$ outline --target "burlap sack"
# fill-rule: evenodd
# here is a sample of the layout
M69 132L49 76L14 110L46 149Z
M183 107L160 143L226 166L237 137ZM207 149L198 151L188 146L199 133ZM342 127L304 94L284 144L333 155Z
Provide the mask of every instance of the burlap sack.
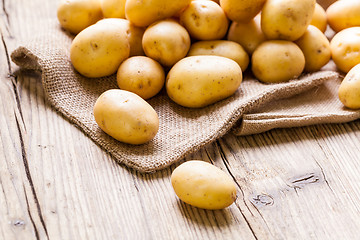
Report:
M227 133L232 127L236 134L250 134L262 132L277 127L285 127L300 126L322 122L343 122L358 118L360 113L343 109L334 93L340 81L338 72L332 71L322 71L311 74L305 74L299 78L285 83L275 84L264 84L255 79L249 73L245 78L239 90L231 97L210 106L199 109L191 109L182 107L172 102L163 91L157 96L148 101L158 113L160 121L160 128L155 138L147 144L134 146L119 142L106 135L96 124L92 110L94 103L99 95L107 89L117 88L115 76L98 79L88 79L81 76L74 70L69 59L69 50L72 39L55 23L46 35L40 35L20 46L12 52L11 57L16 64L23 68L38 70L42 72L42 83L46 96L50 103L72 123L76 124L94 141L113 156L116 161L141 172L149 172L161 169L177 161Z

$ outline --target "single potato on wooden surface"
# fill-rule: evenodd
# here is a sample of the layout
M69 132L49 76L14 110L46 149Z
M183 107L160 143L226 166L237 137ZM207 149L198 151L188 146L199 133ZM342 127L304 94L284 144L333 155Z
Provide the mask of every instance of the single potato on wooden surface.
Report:
M95 23L99 20L103 18L101 6L99 0L62 0L59 4L57 10L57 17L61 26L66 30L74 34L77 34L84 29L89 26Z
M358 0L340 0L342 1L337 1L332 4L328 7L326 11L328 24L335 32L338 32L344 29L357 26L360 26L360 1Z
M174 65L169 72L166 79L166 88L168 96L175 102L181 106L195 108L204 107L228 97L235 93L242 81L242 71L239 65L233 60L219 56L201 55L203 56L190 56L181 60Z
M351 109L360 109L360 64L359 64L355 66L347 73L339 87L338 94L340 100L344 105L345 106Z
M103 16L106 18L125 18L125 4L126 0L100 0L101 4L101 10L102 8Z
M235 183L230 176L220 169L210 163L199 160L191 160L180 165L172 172L171 179L171 183L175 192L179 199L186 203L199 208L212 210L223 209L231 205L236 199L236 187Z
M305 66L305 58L303 53L299 47L294 43L290 41L282 40L268 40L259 45L252 55L252 71L258 80L268 83L274 83L286 81L297 78L302 72Z
M235 22L247 22L254 18L261 10L266 0L220 0L220 5L223 9L229 19Z
M137 145L146 143L153 139L158 132L159 124L158 116L155 110L146 101L136 94L128 91L117 89L111 89L100 95L95 104L93 109L95 120L99 127L106 133L117 140L125 143Z
M152 59L148 57L144 56L135 56L127 59L121 64L117 72L117 83L120 89L130 91L135 93L144 99L148 99L154 96L161 90L164 85L165 81L165 75L163 67L159 63Z

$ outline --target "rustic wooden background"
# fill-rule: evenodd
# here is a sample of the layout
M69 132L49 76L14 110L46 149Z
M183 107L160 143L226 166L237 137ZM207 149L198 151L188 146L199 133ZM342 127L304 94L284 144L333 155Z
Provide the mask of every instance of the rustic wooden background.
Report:
M343 124L320 125L289 129L277 129L261 134L244 137L236 137L229 134L186 159L200 158L216 165L232 176L237 183L238 195L236 202L227 209L214 211L201 210L180 202L175 195L170 184L170 175L175 166L153 174L141 174L115 163L113 159L53 109L45 99L39 74L18 69L9 59L9 54L19 45L19 40L32 35L41 27L41 19L54 18L57 0L1 0L0 5L0 23L1 33L0 56L0 239L201 239L359 239L360 229L360 121Z

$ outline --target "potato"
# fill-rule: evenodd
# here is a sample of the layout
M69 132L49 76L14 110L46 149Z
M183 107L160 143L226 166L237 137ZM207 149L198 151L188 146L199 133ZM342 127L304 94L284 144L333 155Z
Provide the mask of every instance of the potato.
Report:
M322 31L315 26L309 25L307 30L303 36L298 39L295 43L299 46L303 53L305 57L305 66L304 70L308 72L313 72L319 70L330 61L331 56L331 52L330 45L329 41Z
M125 15L127 19L137 26L144 27L148 26L153 23L160 20L172 17L190 4L191 0L179 0L175 1L163 0L141 0L143 1L135 0L127 0L125 6Z
M129 57L130 50L130 46L126 29L123 24L109 24L107 20L106 22L97 23L88 27L79 33L74 39L71 45L70 52L70 59L75 69L82 75L89 78L104 77L115 73L118 69L120 65L125 59Z
M229 22L223 10L217 3L211 1L194 0L190 4L180 15L180 22L187 30L192 38L199 40L217 40L221 39L225 36L228 29Z
M103 18L101 7L99 0L62 0L59 4L57 10L57 17L60 24L64 29L74 34L77 34L84 29L89 26L95 23L99 20Z
M261 17L260 14L253 19L245 23L233 22L231 24L227 35L227 39L239 43L246 51L249 55L251 55L258 45L266 40L266 38L261 29L261 25L260 21Z
M184 58L175 64L170 70L167 76L165 84L168 96L175 102L180 105L186 107L197 108L206 106L226 98L235 93L242 81L242 71L239 65L233 60L219 56L203 56L192 56Z
M226 57L231 59L237 62L244 72L248 66L249 62L249 56L241 45L237 43L232 41L222 40L213 40L211 41L200 41L192 44L188 53L188 56L207 55L214 55Z
M281 82L296 78L301 74L304 68L305 64L305 59L304 55L299 47L294 43L290 41L282 40L268 40L259 45L252 55L252 71L256 78L263 82L272 83Z
M360 64L358 64L352 68L346 75L343 80L338 90L338 95L341 102L347 107L351 109L360 109Z
M255 17L261 10L266 0L244 0L238 1L240 0L220 0L220 5L223 9L229 19L235 22L243 22L245 23L249 21Z
M184 27L174 20L170 19L166 19L154 23L147 28L144 33L142 41L142 45L145 53L148 57L152 58L157 61L164 66L171 66L184 57L185 57L190 47L190 37L188 33Z
M265 35L268 39L279 39L293 41L301 37L305 32L307 28L311 21L315 8L316 0L281 0L283 1L275 0L267 0L262 10L261 15L261 24L262 30Z
M125 18L125 4L126 0L100 0L101 4L101 10L102 8L103 16L106 18Z
M360 26L360 1L358 0L348 0L344 1L337 1L332 4L328 7L326 11L328 23L331 28L336 32L338 32L344 29L357 26Z
M326 13L324 9L320 4L316 3L314 13L312 19L310 23L310 25L316 26L319 30L320 29L324 34L327 28L327 17Z
M135 56L125 60L120 66L117 73L117 83L120 89L121 89L133 92L145 99L148 99L156 95L162 88L165 82L165 75L164 70L160 64L154 60L150 58L143 56Z
M181 164L171 173L171 183L174 190L179 199L186 203L199 208L213 210L226 208L232 204L236 199L236 185L230 176L220 169L210 163L199 160L192 160Z
M359 63L360 63L360 27L352 27L343 30L339 32L334 36L330 42L330 46L331 50L332 58L338 69L346 73L353 67Z
M137 145L148 142L154 138L158 131L159 125L159 120L156 111L146 101L136 94L128 91L117 89L112 89L106 91L100 95L95 104L93 109L95 120L99 127L106 133L117 140L125 143Z

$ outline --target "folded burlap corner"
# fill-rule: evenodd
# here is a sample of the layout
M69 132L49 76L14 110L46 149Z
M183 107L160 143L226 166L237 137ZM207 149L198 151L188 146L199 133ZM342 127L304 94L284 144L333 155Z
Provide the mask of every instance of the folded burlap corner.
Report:
M142 172L150 172L164 168L180 160L186 156L227 133L232 129L235 134L241 135L259 133L277 127L285 127L300 126L322 122L344 122L359 118L359 112L345 110L334 95L340 81L338 72L332 71L320 71L315 73L302 75L299 79L295 79L285 83L273 84L265 84L261 83L249 74L245 75L244 80L237 92L233 96L204 108L196 109L185 108L176 104L169 99L164 91L148 101L154 108L159 115L160 127L157 135L152 141L146 144L133 146L116 141L101 130L95 122L92 109L97 97L108 89L117 88L115 76L95 79L89 79L81 76L73 68L69 59L69 50L72 38L55 25L46 35L39 35L14 50L11 55L12 59L19 67L41 71L43 87L47 98L53 107L61 113L71 122L77 125L94 141L113 156L117 162ZM334 110L334 101L336 105Z

